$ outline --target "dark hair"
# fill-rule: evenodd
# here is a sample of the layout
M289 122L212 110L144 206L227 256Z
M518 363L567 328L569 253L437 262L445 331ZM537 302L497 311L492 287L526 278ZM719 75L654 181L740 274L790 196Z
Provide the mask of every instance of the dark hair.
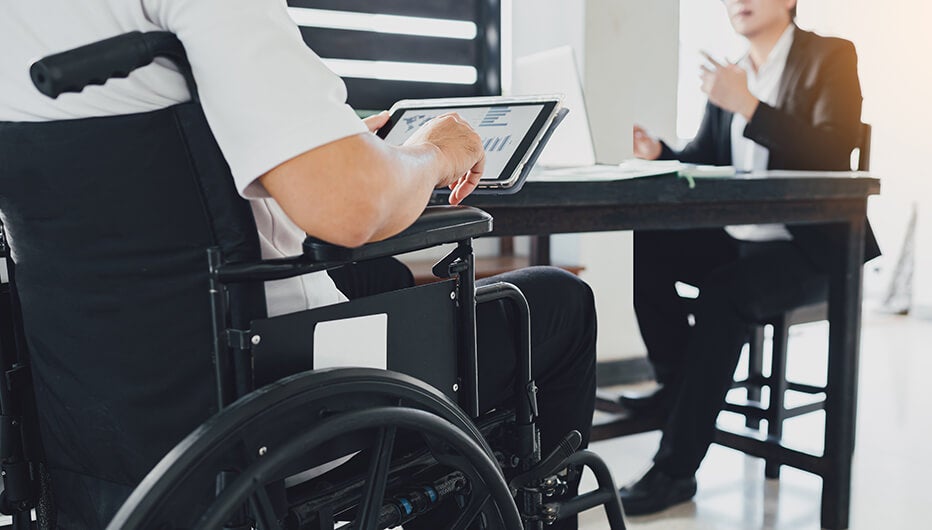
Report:
M797 17L797 7L795 4L794 6L790 11L791 18L794 19Z

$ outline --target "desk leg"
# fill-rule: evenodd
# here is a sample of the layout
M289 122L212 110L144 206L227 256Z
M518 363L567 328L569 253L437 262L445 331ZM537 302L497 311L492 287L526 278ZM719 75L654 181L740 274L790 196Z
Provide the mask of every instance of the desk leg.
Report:
M550 235L538 235L530 237L530 265L534 266L541 265L551 265Z
M862 279L865 230L865 219L861 217L839 226L839 236L842 243L839 257L830 280L829 311L830 325L827 392L825 409L826 420L821 517L822 527L832 530L848 529L851 485L851 470L855 439L856 423Z

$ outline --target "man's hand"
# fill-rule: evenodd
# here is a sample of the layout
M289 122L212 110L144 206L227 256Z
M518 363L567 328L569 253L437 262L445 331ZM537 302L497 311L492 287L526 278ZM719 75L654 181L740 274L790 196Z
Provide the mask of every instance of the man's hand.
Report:
M635 123L633 130L633 153L636 158L647 160L655 160L660 157L662 150L661 142L653 137L643 128Z
M442 158L446 160L446 167L437 182L437 187L449 187L452 191L449 200L450 204L458 204L476 188L484 170L485 156L479 135L457 113L447 113L431 120L414 133L404 144L408 145L424 143L432 145L440 151Z
M742 115L746 120L750 121L760 102L750 91L748 87L747 74L744 69L734 64L728 63L722 65L707 54L703 53L710 65L702 65L700 74L702 91L708 96L710 102L724 110Z
M368 129L371 133L375 133L388 122L390 115L388 111L383 111L379 113L368 117L363 120Z

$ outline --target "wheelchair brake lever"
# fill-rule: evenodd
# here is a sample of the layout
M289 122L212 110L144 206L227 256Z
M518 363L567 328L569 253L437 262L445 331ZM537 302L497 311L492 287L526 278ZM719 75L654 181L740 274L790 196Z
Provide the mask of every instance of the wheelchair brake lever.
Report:
M509 483L509 487L513 495L517 494L518 490L530 486L535 486L546 478L555 474L563 467L565 460L575 453L582 443L582 436L579 431L573 430L566 435L549 455L531 469L513 478Z

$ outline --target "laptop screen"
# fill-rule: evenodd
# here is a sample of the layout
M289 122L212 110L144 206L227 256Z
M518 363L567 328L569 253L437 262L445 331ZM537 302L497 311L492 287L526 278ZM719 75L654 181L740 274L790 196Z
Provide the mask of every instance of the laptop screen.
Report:
M558 93L564 94L563 107L571 110L559 127L553 134L538 160L537 166L556 167L589 166L595 164L596 160L582 89L575 61L572 46L563 46L516 59L513 70L512 93L517 96L535 94L545 94Z

